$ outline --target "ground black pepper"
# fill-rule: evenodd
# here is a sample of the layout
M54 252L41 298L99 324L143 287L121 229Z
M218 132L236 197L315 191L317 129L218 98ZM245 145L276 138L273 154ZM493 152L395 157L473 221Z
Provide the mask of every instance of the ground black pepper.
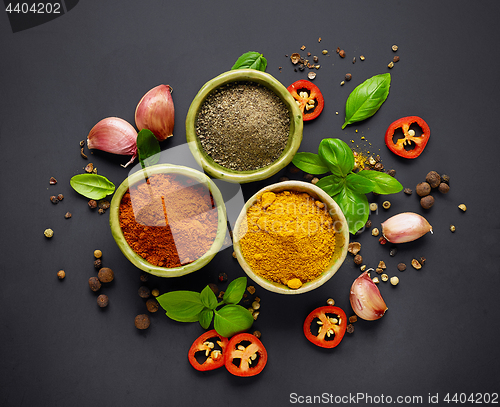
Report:
M222 86L208 95L199 112L196 127L196 131L204 150L218 164L229 169L240 171L255 170L270 165L280 157L287 143L290 127L290 119L287 107L279 97L266 87L252 82L234 82Z

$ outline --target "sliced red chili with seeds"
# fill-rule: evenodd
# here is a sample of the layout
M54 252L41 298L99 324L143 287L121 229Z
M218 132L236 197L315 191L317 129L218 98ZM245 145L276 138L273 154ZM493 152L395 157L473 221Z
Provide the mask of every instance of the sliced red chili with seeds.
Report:
M260 373L264 368L267 362L267 352L261 341L254 335L247 333L242 333L236 335L231 338L228 344L225 361L225 365L228 371L234 375L243 377L254 376Z
M214 370L224 365L225 359L225 354L228 343L228 339L219 335L214 329L206 332L196 339L192 345L188 353L188 358L190 363L196 370L203 371Z
M347 316L341 308L333 306L324 306L316 309L309 314L305 320L303 328L306 338L315 345L325 348L332 348L337 346L343 338L346 331L347 323Z
M389 126L385 134L385 142L387 146L391 151L399 156L406 158L413 159L419 156L423 151L430 137L430 129L428 125L424 120L417 116L408 116L397 120ZM414 129L412 128L415 124L420 128L422 133L421 135L417 135ZM396 137L398 131L401 135L401 137Z
M308 80L298 80L287 88L296 101L303 115L303 121L306 121L314 119L322 112L324 105L324 99L318 87Z

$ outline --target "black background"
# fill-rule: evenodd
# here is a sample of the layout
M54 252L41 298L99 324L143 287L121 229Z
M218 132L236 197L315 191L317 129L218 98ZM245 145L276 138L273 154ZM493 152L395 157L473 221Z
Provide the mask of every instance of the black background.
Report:
M364 394L377 396L419 396L438 395L442 406L445 394L499 392L500 372L498 301L500 224L499 217L498 52L500 3L496 1L361 1L317 0L168 2L83 1L59 19L13 34L6 13L0 13L1 82L0 87L1 214L0 357L0 406L175 405L290 405L291 393L303 396ZM73 192L68 181L90 161L117 186L129 175L121 166L128 158L97 152L83 160L78 144L101 118L115 115L133 123L135 107L145 92L160 83L171 84L176 111L175 136L162 144L163 151L186 142L184 120L193 97L204 83L226 70L246 51L260 51L268 60L267 71L287 86L307 74L296 71L287 56L304 46L321 61L315 81L325 96L325 109L318 119L305 125L301 151L316 151L321 138L335 137L380 155L386 168L394 168L402 185L412 188L432 169L451 176L449 195L437 194L435 206L424 212L415 195L389 195L392 207L371 216L375 227L391 215L408 210L423 214L434 227L434 234L400 246L395 258L368 231L355 239L361 242L364 262L374 268L381 259L388 264L388 274L401 278L397 288L382 282L379 288L390 310L377 322L357 321L354 332L332 351L310 345L301 332L305 315L331 297L350 314L348 295L351 283L360 273L349 255L339 272L323 287L301 296L284 296L257 289L263 307L254 327L260 330L269 355L268 365L259 376L241 380L222 369L202 375L189 365L186 351L203 329L197 324L182 324L169 320L162 311L153 314L151 327L143 333L134 327L134 316L148 311L138 294L140 272L123 257L111 235L107 216L89 210L86 199ZM393 79L388 99L374 117L341 130L346 97L364 79L389 71ZM423 154L415 160L400 159L387 150L382 137L390 122L407 115L420 115L431 127L431 138ZM173 280L150 277L149 288L200 290L223 270L231 279L244 275L229 248L219 253L207 267L189 276ZM86 281L94 274L93 250L102 249L104 264L115 271L115 281L101 290L111 298L107 309L99 309ZM423 269L398 272L395 265L423 255L428 259ZM288 173L284 170L270 179L242 186L245 198ZM66 198L56 206L48 197L62 192ZM390 71L386 66L396 54L402 59ZM51 240L44 238L43 230L49 227L56 232ZM59 282L56 272L64 268L67 277ZM337 46L347 51L343 60L335 52ZM339 86L348 71L353 80ZM463 202L469 207L464 214L456 206ZM369 196L369 200L380 203L386 198ZM51 175L58 180L57 186L48 185ZM63 219L67 211L74 213L70 220Z

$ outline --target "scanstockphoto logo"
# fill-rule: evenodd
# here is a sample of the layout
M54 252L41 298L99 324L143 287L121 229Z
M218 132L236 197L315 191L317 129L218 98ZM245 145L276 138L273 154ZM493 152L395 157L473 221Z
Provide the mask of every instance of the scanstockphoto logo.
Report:
M7 13L13 33L26 30L46 23L64 15L74 8L78 4L79 0L40 1L33 1L15 2L4 0L5 12Z

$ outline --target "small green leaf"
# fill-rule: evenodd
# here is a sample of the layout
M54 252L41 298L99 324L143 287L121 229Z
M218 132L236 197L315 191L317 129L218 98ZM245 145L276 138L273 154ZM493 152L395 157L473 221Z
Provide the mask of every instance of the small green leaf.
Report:
M139 160L141 164L142 168L156 164L159 160L161 149L158 141L154 134L148 129L142 129L138 134L136 144L137 142L137 148Z
M349 173L346 178L346 187L352 190L357 193L361 193L365 194L371 192L374 187L374 183L370 179L366 178L354 173Z
M180 322L195 322L199 320L199 314L205 308L200 298L200 293L189 291L172 291L157 297L158 303L165 309L167 317Z
M79 174L74 176L70 180L70 184L75 191L84 196L90 199L98 200L104 198L108 195L112 194L115 190L115 186L113 183L103 176L95 174Z
M388 174L377 171L371 170L362 170L357 173L360 177L361 176L371 180L374 185L373 192L380 194L390 194L400 192L403 188L402 184L398 180L392 176Z
M228 338L235 334L249 329L252 325L254 320L252 314L245 308L239 305L233 304L229 304L220 309L215 311L214 326L215 330L222 336Z
M228 286L224 294L223 298L223 302L227 304L236 304L240 302L246 289L247 279L246 277L241 277L232 281Z
M206 308L210 309L214 309L217 307L218 303L217 298L215 294L208 284L202 291L200 294L200 299L202 303Z
M354 234L359 230L363 228L369 216L369 205L365 194L356 192L348 188L343 188L338 194L333 197L343 212L348 224L350 233Z
M342 127L343 129L349 124L367 119L375 114L387 98L388 97L391 81L391 77L389 73L376 75L368 79L356 87L351 93L346 101L345 112L345 122Z
M329 168L333 175L341 176L345 176L350 172L351 172L354 166L354 156L352 151L346 143L339 139L328 138L322 140L320 143L318 152L323 161L327 163Z
M339 193L341 189L345 187L345 177L340 177L336 175L330 175L321 178L315 185L324 190L328 195L333 196Z
M204 308L200 313L198 319L200 324L204 329L208 329L212 321L214 315L214 311L212 309Z
M317 154L306 152L300 152L296 153L292 161L295 166L301 170L307 173L316 175L323 174L329 172L329 168L323 161L319 155Z
M247 52L240 56L231 69L231 70L240 69L253 69L261 71L265 71L267 66L267 62L266 58L264 58L263 54L256 52Z

